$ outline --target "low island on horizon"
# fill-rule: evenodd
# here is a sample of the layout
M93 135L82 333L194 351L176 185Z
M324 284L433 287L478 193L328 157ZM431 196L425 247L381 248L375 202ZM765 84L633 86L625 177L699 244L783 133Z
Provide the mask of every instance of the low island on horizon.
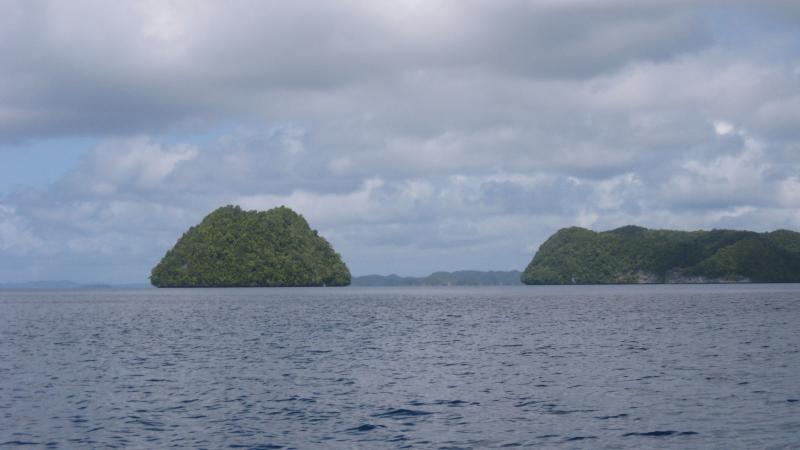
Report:
M501 271L491 270L487 271L475 270L459 270L451 272L443 271L438 271L422 277L402 276L395 274L385 275L373 274L353 277L352 286L375 287L426 286L505 286L522 285L521 278L521 272L517 270Z

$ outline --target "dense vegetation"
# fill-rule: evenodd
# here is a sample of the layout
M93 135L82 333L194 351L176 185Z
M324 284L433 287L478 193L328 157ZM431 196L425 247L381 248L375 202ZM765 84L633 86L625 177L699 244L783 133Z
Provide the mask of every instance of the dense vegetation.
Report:
M153 268L150 279L152 284L158 287L221 287L244 286L340 286L350 284L350 272L341 259L325 239L312 230L304 218L286 207L275 208L265 212L245 211L237 206L225 206L212 212L198 225L190 228L166 254L157 266Z
M424 277L403 277L396 275L368 275L353 278L353 286L479 286L502 285L516 285L521 284L520 279L521 272L515 270L511 271L476 271L466 270L451 272L437 272Z
M648 283L724 282L800 282L800 233L784 230L762 233L746 231L720 230L687 232L667 230L654 230L633 226L627 226L610 231L598 232L576 227L561 229L542 244L535 256L522 275L522 281L527 284L581 284Z

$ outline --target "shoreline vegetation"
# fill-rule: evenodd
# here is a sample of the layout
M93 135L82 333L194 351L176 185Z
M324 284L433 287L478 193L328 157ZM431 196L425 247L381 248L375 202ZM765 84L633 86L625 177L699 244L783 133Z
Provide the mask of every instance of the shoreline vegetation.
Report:
M749 231L728 230L694 231L655 230L630 225L612 230L599 232L577 227L561 229L543 243L521 276L525 284L555 285L572 284L702 284L725 283L800 283L800 233L784 230L761 233Z
M157 287L290 287L313 286L353 286L455 286L532 285L771 283L800 283L800 233L784 229L763 233L736 230L686 231L651 229L631 225L600 232L578 227L562 228L541 245L524 271L473 271L437 272L424 277L403 277L396 275L367 275L353 278L341 257L324 238L311 228L302 216L283 206L264 211L245 211L238 206L228 205L215 210L186 232L151 271L150 282Z
M763 233L737 230L685 231L650 229L632 225L599 232L579 227L562 228L542 243L525 270L492 271L462 270L451 272L439 271L423 277L373 274L353 277L341 257L323 237L307 223L303 216L283 206L264 211L246 211L237 206L229 205L214 210L197 225L189 228L151 271L150 282L154 287L313 287L350 285L360 287L399 286L499 286L548 285L777 283L800 283L800 233L784 229ZM29 289L136 288L150 286L142 283L113 284L83 284L65 280L0 283L0 290Z
M304 218L290 209L282 206L265 211L244 211L238 206L229 205L217 209L206 216L201 223L190 228L183 235L152 270L150 280L155 287L283 287L306 286L344 286L350 284L351 276L348 268L326 240L310 227Z

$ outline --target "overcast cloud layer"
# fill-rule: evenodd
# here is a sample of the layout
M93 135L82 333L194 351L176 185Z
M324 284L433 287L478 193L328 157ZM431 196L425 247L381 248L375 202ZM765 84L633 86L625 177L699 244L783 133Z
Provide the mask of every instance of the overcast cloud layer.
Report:
M523 269L543 240L561 227L577 225L603 230L627 224L680 229L738 228L758 230L800 229L800 7L797 2L609 1L244 1L212 2L0 1L0 152L20 152L46 139L57 153L59 142L79 138L91 141L78 162L54 182L0 191L0 281L67 278L85 282L145 282L151 268L186 228L220 205L235 203L254 210L286 204L304 215L341 253L354 274L391 273L418 275L441 269Z

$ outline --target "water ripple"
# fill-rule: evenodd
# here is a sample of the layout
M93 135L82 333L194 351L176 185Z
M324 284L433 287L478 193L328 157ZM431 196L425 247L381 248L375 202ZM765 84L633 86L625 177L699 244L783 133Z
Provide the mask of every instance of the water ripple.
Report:
M548 448L792 448L796 446L800 351L800 285L722 286L589 286L480 288L87 290L0 293L0 448L241 448L245 449Z

